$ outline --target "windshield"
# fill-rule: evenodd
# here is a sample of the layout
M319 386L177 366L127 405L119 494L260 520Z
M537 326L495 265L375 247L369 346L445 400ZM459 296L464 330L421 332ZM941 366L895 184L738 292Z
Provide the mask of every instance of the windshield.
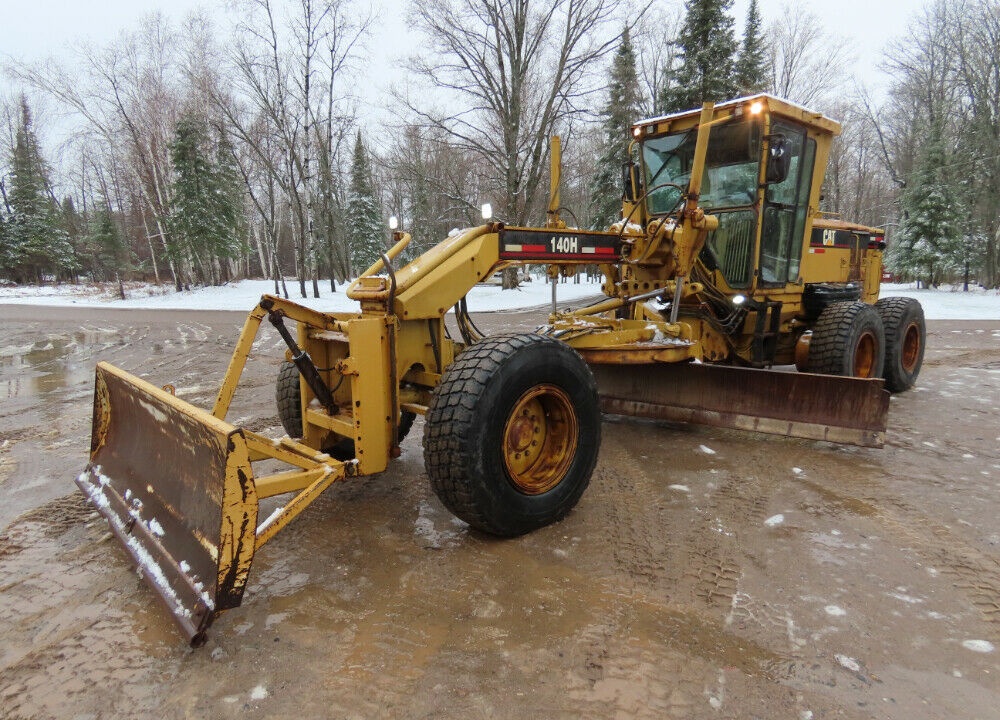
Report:
M707 210L751 205L755 202L759 173L759 131L757 125L748 121L716 127L711 130L699 204ZM675 210L687 188L693 163L697 133L695 128L646 140L642 146L647 194L647 203L650 214L665 214Z

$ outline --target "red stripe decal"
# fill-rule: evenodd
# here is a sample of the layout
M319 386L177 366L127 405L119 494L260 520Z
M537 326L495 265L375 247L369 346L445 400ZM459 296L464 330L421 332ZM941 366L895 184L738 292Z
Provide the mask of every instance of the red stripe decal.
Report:
M529 253L543 253L547 251L547 247L544 245L522 245L522 252Z

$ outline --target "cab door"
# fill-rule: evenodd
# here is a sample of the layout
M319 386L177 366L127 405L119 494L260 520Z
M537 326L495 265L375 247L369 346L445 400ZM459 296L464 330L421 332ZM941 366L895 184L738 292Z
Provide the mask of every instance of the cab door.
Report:
M816 140L807 137L805 127L778 118L772 123L770 138L784 138L786 153L790 154L789 170L784 180L767 184L765 188L760 245L757 273L757 285L763 287L777 287L798 281L800 261L816 152Z

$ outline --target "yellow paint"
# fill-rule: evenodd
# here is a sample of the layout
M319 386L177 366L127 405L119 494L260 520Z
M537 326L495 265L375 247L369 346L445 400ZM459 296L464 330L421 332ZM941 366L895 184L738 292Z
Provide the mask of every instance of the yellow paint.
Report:
M445 335L444 315L477 283L516 263L500 259L500 223L488 223L446 239L405 266L388 269L380 258L348 288L348 296L359 302L359 313L323 313L268 295L247 316L210 415L154 387L159 402L191 417L228 440L225 477L207 479L206 495L221 494L225 525L218 539L218 575L245 583L255 549L270 539L335 481L382 472L398 451L397 426L401 411L425 413L435 388L462 347ZM862 233L865 229L815 217L831 142L840 131L838 123L770 96L762 95L641 122L634 127L637 142L647 135L697 128L694 162L684 205L674 218L649 218L642 198L622 208L631 224L620 223L612 228L623 244L622 256L600 266L608 299L595 307L553 316L543 332L566 342L592 363L626 365L698 361L750 361L755 315L749 312L740 326L727 335L712 318L700 311L710 300L745 295L749 303L781 302L776 362L793 362L796 343L810 327L801 320L804 283L847 280L854 273L863 284L866 302L877 300L882 252L856 247L854 255L834 244L838 229ZM730 288L719 270L709 270L699 258L709 235L718 228L718 220L697 205L712 129L748 112L756 112L765 138L775 117L801 121L817 147L798 274L782 286L762 287L756 272L744 288ZM225 420L261 324L270 310L297 324L297 344L309 355L333 396L335 408L322 407L305 381L300 381L303 433L300 439L267 438L229 425ZM573 416L558 388L535 388L519 400L505 430L505 463L521 489L528 494L544 492L556 482L575 452L575 432L567 419ZM559 216L560 144L554 141L547 227L565 227ZM282 510L256 528L258 498L294 493ZM107 443L110 404L95 416L92 450L96 458ZM352 441L356 459L347 463L334 460L325 451L344 439ZM574 259L549 265L550 277L571 274L586 262ZM656 307L654 299L680 298L681 316L671 318ZM254 479L252 464L267 460L284 464L286 468ZM410 242L409 234L396 232L394 245L385 255L391 263ZM814 220L824 231L820 248L809 247ZM144 382L102 363L103 371L117 373L147 393ZM758 219L753 238L753 257L760 257L761 225ZM103 387L99 371L96 392L100 401ZM532 446L535 432L548 439ZM759 183L766 178L762 162Z

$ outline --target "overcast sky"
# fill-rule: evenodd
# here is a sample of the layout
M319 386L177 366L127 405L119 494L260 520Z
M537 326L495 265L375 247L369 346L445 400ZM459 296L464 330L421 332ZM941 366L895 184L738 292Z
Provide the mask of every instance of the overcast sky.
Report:
M51 55L68 58L67 48L83 40L102 45L114 39L121 30L134 28L141 17L156 10L177 21L194 9L205 8L225 22L224 0L32 0L0 0L0 54L24 60L39 60ZM842 38L858 57L852 70L868 85L876 88L883 82L877 67L887 42L904 33L908 22L924 3L919 0L805 0L805 6L825 22L832 34ZM363 84L364 101L380 105L385 88L415 40L406 33L405 14L408 0L372 0L377 20L370 46L372 57L369 76L373 82ZM765 24L782 15L786 0L759 0ZM742 31L748 0L734 0L734 12L738 32ZM679 8L683 0L660 0L675 3ZM6 83L0 79L0 87L7 88Z

